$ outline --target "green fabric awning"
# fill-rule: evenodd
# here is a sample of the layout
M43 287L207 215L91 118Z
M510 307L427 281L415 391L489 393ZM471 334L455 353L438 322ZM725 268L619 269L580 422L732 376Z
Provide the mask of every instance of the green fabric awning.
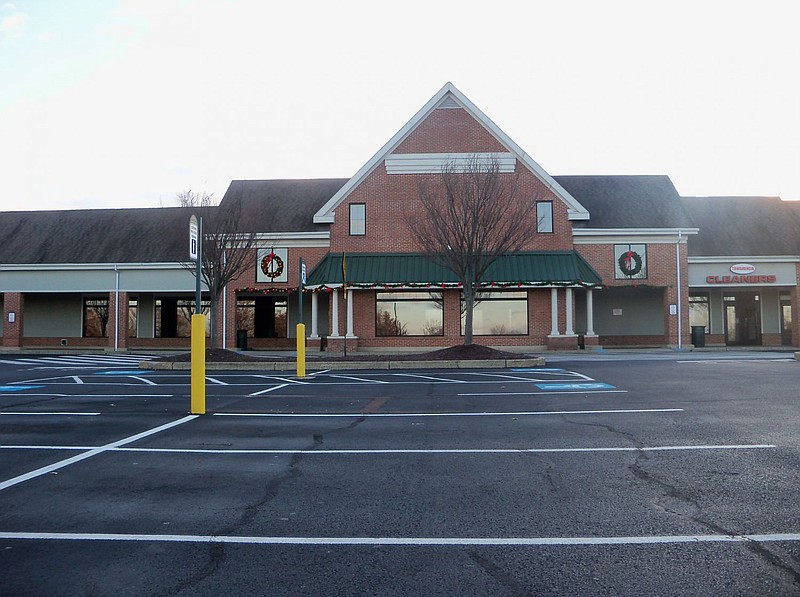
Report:
M587 262L575 251L544 251L540 252L522 252L501 256L489 268L482 287L572 286L593 287L601 285L601 278ZM345 257L347 285L357 288L404 287L459 287L459 281L454 273L423 254L346 253ZM342 253L330 253L308 274L307 287L329 288L341 286L343 282Z

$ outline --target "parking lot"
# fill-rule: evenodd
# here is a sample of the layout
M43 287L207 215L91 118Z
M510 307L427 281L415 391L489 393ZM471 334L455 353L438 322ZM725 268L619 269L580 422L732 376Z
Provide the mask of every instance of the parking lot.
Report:
M3 358L0 367L0 595L217 595L221 593L272 595L480 595L625 594L784 595L800 593L800 453L798 403L800 364L782 354L715 357L554 359L544 368L494 370L312 371L304 380L281 374L215 371L206 378L208 415L189 416L189 373L139 370L134 362Z

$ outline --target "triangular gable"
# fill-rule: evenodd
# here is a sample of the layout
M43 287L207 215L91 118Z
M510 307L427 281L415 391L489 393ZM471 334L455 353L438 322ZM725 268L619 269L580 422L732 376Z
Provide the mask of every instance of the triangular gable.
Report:
M441 105L456 105L463 108L477 121L489 131L525 166L530 170L560 199L568 206L569 220L589 220L589 212L532 158L527 154L449 81L327 202L314 216L314 223L333 223L335 209L349 194L409 136L411 132L425 120L432 111Z

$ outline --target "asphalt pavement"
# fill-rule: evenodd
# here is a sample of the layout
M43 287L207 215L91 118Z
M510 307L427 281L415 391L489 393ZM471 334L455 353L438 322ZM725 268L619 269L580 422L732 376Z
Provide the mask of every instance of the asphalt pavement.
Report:
M189 372L139 370L136 358L115 360L2 356L0 372L0 595L585 595L800 595L800 441L797 433L799 364L790 352L611 352L605 353L548 355L546 366L483 370L312 371L301 380L286 372L212 371L206 381L207 415L189 415Z

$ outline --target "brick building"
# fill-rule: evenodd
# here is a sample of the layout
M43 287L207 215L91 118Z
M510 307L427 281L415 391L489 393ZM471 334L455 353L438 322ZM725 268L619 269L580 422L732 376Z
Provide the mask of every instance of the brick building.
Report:
M692 342L713 345L799 345L798 280L800 273L800 206L772 198L681 198L667 176L551 176L449 82L350 179L233 181L216 210L238 201L242 206L241 233L256 233L257 247L250 256L252 267L226 288L217 315L223 348L246 344L251 349L291 348L299 312L300 260L307 266L302 318L307 327L309 347L358 350L428 348L455 345L463 341L462 291L457 277L423 252L411 230L421 213L420 187L440 184L443 167L456 168L481 160L498 165L501 177L515 180L515 200L528 207L530 234L519 251L500 257L484 278L473 317L476 343L529 350L606 346L689 346ZM7 349L60 346L122 350L189 346L189 317L193 308L194 277L186 265L190 208L0 212L0 291L2 295L2 344Z

